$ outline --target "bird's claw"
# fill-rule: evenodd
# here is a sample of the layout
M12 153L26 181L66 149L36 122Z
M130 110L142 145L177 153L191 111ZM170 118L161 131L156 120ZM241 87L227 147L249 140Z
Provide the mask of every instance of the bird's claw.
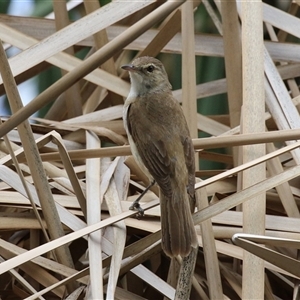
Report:
M137 218L139 219L144 216L144 209L142 209L139 203L139 202L141 199L150 188L155 184L155 180L153 180L139 196L132 204L129 208L131 210L137 210Z
M128 208L131 210L137 210L137 218L139 219L144 216L144 210L140 205L138 202L133 202L131 206Z

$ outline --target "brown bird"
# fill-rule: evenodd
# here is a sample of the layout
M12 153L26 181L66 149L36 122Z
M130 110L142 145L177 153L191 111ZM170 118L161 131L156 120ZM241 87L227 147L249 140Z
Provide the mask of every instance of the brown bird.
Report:
M170 257L180 255L184 257L190 253L192 247L198 247L197 239L191 213L194 209L195 195L194 187L195 181L195 172L194 151L186 120L180 105L173 97L167 74L163 65L159 60L151 57L141 57L134 60L131 64L123 65L122 68L129 71L131 82L130 92L125 102L123 115L125 127L133 155L140 167L149 178L152 183L156 182L160 189L162 244L163 251ZM135 202L134 207L140 208Z

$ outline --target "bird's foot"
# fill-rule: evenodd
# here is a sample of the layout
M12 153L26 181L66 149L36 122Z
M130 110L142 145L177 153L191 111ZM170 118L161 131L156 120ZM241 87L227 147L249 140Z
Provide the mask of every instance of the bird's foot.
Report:
M153 180L139 196L132 204L129 208L131 210L136 210L138 211L137 216L138 220L139 219L144 216L144 209L140 206L139 202L141 199L151 187L155 184L155 180Z
M137 212L137 218L139 219L144 216L144 210L140 205L138 201L134 201L130 207L128 208L131 210L137 210L138 214Z

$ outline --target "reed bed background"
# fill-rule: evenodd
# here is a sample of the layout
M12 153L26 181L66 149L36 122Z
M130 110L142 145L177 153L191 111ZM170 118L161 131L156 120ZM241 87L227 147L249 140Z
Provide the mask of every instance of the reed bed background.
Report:
M148 180L132 159L122 121L122 106L130 88L128 74L119 67L138 56L148 55L158 57L164 62L174 89L174 95L182 104L194 142L197 164L197 208L194 219L198 234L199 248L190 299L299 299L300 197L299 181L300 171L300 120L299 116L300 36L299 1L285 1L285 5L276 7L260 1L120 1L102 2L87 0L66 1L45 1L48 17L23 17L0 14L0 92L8 98L2 98L1 107L10 107L11 116L1 115L0 137L0 299L174 299L181 258L169 260L161 250L158 189L154 186L142 200L145 216L139 220L129 206L148 184ZM32 78L39 82L40 93L24 107L17 85ZM20 49L18 54L8 58L6 51L12 47Z

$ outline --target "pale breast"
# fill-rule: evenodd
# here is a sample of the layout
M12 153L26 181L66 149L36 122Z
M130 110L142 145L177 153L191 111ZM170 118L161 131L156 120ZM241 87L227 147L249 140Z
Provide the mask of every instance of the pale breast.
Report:
M123 111L123 119L124 125L128 138L128 139L131 149L132 154L135 159L137 163L140 168L150 180L151 181L153 181L153 177L152 177L142 161L135 143L133 140L128 128L128 124L127 120L128 114L128 109L132 101L129 100L129 97L128 97L125 103Z

